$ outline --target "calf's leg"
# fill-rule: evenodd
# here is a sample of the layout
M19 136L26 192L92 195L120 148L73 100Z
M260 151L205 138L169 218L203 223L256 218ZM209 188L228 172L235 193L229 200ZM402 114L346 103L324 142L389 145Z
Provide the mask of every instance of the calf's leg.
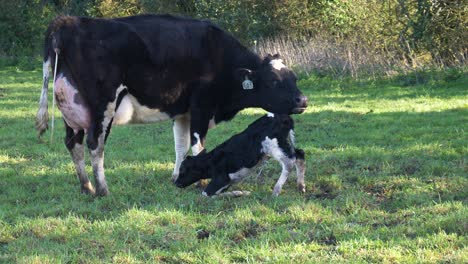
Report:
M282 171L280 176L273 190L273 196L278 196L280 193L284 184L286 181L294 165L294 160L286 157L282 157L284 158L280 159L280 162L282 166Z
M296 159L295 164L297 176L297 187L299 191L300 192L305 193L306 190L305 185L305 179L304 181L305 175L305 167L306 169L305 162L305 154L303 150L301 149L295 149L295 153Z

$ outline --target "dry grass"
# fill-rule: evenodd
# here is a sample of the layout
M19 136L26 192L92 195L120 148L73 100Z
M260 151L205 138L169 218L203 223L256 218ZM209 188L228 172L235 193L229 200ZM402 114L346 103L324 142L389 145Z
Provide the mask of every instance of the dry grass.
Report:
M410 52L412 54L408 59L401 55L404 53L397 47L382 47L375 44L369 44L364 42L358 37L343 38L318 35L312 38L300 40L285 36L279 37L272 39L264 39L257 42L253 48L257 52L263 55L270 53L280 53L287 64L290 65L298 71L306 74L315 73L337 77L350 76L356 79L362 77L375 77L395 75L397 73L407 73L416 70L421 70L429 68L433 69L435 68L440 69L449 66L463 67L467 65L467 61L468 49L460 51L458 56L450 61L444 60L436 55L426 54L415 55L415 52Z

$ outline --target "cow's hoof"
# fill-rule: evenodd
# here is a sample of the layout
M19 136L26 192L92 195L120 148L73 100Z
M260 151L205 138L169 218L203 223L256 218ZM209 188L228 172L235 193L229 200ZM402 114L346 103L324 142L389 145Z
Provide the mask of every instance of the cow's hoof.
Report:
M281 192L281 188L275 187L272 193L272 196L277 197L278 197Z
M89 195L89 194L91 195L95 195L95 193L96 193L94 188L90 182L87 183L82 185L81 186L81 193Z
M208 180L206 179L201 179L203 180L199 180L196 184L196 187L203 190L207 187L208 183Z
M97 188L95 195L95 196L100 197L106 196L109 195L109 191L107 187L102 187L104 188Z
M173 174L171 179L174 184L178 178L179 175L177 174Z
M304 184L298 184L298 188L297 186L299 192L304 193L306 192L306 189Z

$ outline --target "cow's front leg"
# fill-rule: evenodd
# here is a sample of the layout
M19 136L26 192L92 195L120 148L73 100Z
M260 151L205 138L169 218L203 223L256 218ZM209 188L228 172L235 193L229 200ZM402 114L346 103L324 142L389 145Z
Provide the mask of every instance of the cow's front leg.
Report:
M65 140L65 144L71 155L81 187L81 192L88 194L96 194L93 186L89 180L85 170L84 149L83 143L84 135L84 130L77 131L77 133L65 123L66 133Z
M175 182L179 175L179 170L182 162L189 149L190 145L190 119L187 114L183 116L175 119L173 126L173 130L175 145L175 149L176 159L173 173L172 177L172 181Z

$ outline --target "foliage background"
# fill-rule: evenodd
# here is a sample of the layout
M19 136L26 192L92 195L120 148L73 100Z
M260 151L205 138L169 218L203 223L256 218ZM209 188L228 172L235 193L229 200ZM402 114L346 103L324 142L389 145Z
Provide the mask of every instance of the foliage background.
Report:
M271 41L282 37L293 41L293 45L300 46L318 40L337 49L345 42L349 54L363 46L368 55L385 54L383 60L399 61L405 67L414 68L421 65L434 64L440 66L464 65L468 54L468 18L466 1L460 0L441 1L433 0L286 0L279 1L259 0L83 0L79 1L67 0L1 0L0 8L0 57L10 59L17 63L22 57L39 55L41 50L43 35L50 19L59 14L99 17L115 17L147 13L171 13L211 20L232 33L247 45L254 47L266 40Z

